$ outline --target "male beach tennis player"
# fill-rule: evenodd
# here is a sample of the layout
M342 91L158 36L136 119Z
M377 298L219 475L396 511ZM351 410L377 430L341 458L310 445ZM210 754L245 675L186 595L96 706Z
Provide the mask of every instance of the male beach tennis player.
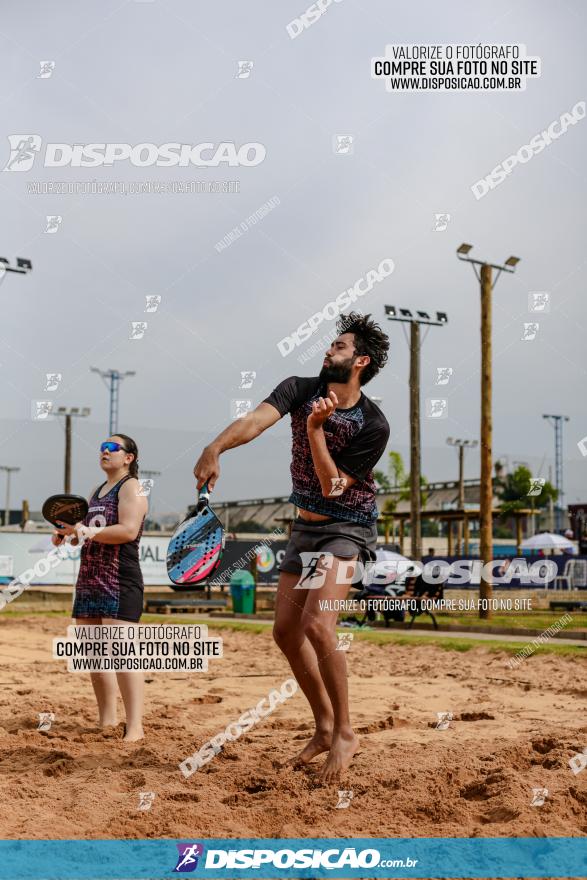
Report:
M389 339L371 317L353 313L339 318L337 326L338 335L328 350L319 377L290 377L281 382L265 400L243 418L233 422L203 452L193 470L200 488L206 480L211 490L219 476L219 454L252 440L289 412L292 426L292 472L293 490L289 500L299 509L281 565L276 604L274 635L311 707L315 721L315 734L295 760L303 765L324 751L329 753L321 772L324 782L333 781L348 767L359 744L350 723L345 653L337 649L337 601L346 598L353 579L353 561L374 562L377 537L374 467L386 449L390 429L384 414L361 390L380 371L388 359Z

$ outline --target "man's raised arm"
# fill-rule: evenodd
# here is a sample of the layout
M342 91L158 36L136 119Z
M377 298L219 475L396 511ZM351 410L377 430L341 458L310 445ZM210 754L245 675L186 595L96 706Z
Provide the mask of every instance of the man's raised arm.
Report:
M213 490L220 473L219 458L220 454L227 450L247 443L254 439L278 421L281 417L279 411L271 404L263 402L245 416L234 421L211 442L203 451L194 468L194 474L196 478L198 491L208 481L209 490Z

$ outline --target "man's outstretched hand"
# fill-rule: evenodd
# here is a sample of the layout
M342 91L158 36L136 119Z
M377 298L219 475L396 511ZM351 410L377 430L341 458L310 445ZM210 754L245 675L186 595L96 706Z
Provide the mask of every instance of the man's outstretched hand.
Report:
M194 468L194 473L197 483L197 489L200 490L205 483L208 482L208 489L212 491L220 474L219 455L212 447L206 447L203 451Z
M315 429L320 428L329 417L335 410L338 404L338 400L336 394L331 390L325 398L320 397L319 400L312 403L312 413L308 416L307 423L308 429Z

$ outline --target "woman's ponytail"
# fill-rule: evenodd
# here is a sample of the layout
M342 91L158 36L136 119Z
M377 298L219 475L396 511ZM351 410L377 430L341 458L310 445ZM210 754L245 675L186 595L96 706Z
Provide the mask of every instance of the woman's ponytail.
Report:
M138 478L139 471L138 460L138 448L136 443L132 438L127 435L118 433L112 436L120 437L122 439L127 452L133 454L134 458L129 465L129 475L132 477Z

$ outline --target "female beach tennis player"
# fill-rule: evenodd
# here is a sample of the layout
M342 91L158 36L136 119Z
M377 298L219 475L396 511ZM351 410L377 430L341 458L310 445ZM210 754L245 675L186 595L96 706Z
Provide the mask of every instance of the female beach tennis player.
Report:
M140 493L138 477L138 449L133 439L123 434L115 434L100 445L100 466L108 478L90 495L88 512L84 520L72 526L64 524L53 534L53 543L59 545L68 534L82 543L80 568L76 584L72 615L78 625L121 625L125 622L139 623L143 608L143 581L139 561L139 543L148 506L146 497ZM103 728L117 724L117 683L124 703L126 719L124 741L131 742L143 738L142 720L144 696L144 678L142 672L108 672L90 673L99 711L99 726Z

